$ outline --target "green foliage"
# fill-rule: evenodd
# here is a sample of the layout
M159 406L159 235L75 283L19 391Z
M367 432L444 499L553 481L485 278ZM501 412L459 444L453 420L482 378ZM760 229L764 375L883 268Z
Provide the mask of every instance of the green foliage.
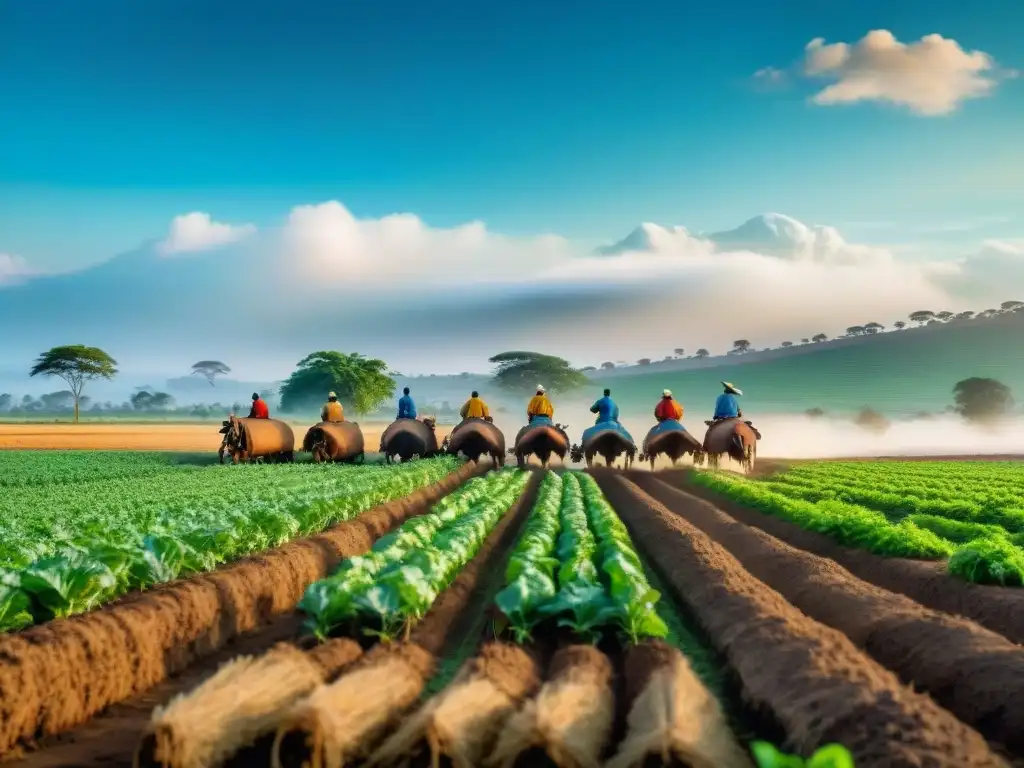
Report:
M345 408L361 415L375 410L394 395L395 383L387 371L387 364L382 360L365 357L357 353L344 353L332 351L320 351L311 354L299 361L298 366L281 387L281 411L294 413L307 409L317 409L326 399L328 392L334 391Z
M829 744L820 748L809 758L805 760L797 756L784 754L773 745L764 741L753 741L750 746L757 768L854 768L854 762L849 750L838 744Z
M489 534L521 494L530 475L522 470L507 469L472 480L438 502L430 512L407 521L398 530L379 539L367 555L346 559L332 575L309 586L298 607L308 615L306 626L321 640L345 622L358 621L361 632L390 640L402 626L408 627L423 617L438 596L476 554Z
M126 592L214 568L222 563L308 535L436 481L458 466L458 461L447 457L392 467L305 465L246 466L186 465L171 457L150 454L58 453L0 453L0 627L0 632L90 609Z
M556 394L570 391L586 386L590 382L581 371L572 368L567 360L557 357L533 352L513 351L492 356L488 361L496 365L494 381L505 390L532 391L538 384L542 384L549 393Z
M117 374L116 361L102 349L80 345L57 346L40 355L30 371L30 376L34 377L38 375L53 376L61 379L69 385L74 399L76 424L79 417L79 403L85 382L97 379L111 379Z
M811 462L761 481L751 481L725 473L696 473L696 482L760 510L830 536L847 545L863 548L884 556L947 560L949 572L973 583L1024 586L1024 484L1020 480L1020 466L1013 462L885 462Z
M642 637L666 637L668 629L653 607L660 597L647 581L642 564L623 525L591 476L575 472L564 473L561 478L549 472L545 477L527 525L515 549L506 572L507 586L495 597L495 603L508 620L510 629L517 642L527 642L535 626L550 617L582 638L595 643L606 628L616 628L635 644Z
M982 422L996 420L1009 414L1012 410L1014 402L1010 388L996 379L972 377L956 383L953 389L956 411L968 420Z

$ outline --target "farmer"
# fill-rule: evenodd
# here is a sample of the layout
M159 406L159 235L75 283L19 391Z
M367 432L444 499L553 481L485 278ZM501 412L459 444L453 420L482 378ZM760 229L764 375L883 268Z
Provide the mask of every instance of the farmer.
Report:
M683 406L674 400L671 390L665 389L659 401L654 410L654 416L659 423L670 420L681 421L684 411Z
M489 419L490 415L488 407L484 401L479 396L478 391L473 391L470 397L462 407L460 411L460 415L463 420L473 418Z
M724 388L724 392L717 397L715 405L713 420L716 421L725 419L742 417L742 412L739 406L737 396L742 396L742 391L730 383L722 381Z
M252 393L252 399L253 403L249 413L249 418L265 419L269 419L269 409L267 403L262 399L258 393Z
M406 386L403 390L403 395L398 402L398 410L397 419L416 419L417 413L414 402L410 395L410 389Z
M590 412L597 414L596 424L612 422L619 423L619 409L617 405L610 397L610 389L604 389L602 397L596 401L590 408Z
M546 418L550 420L553 416L554 410L553 406L545 393L544 387L538 384L535 395L530 401L526 410L528 422L532 422L535 418L540 417Z
M322 408L321 413L321 422L344 422L344 413L342 404L338 402L336 393L332 391L328 395L328 399Z

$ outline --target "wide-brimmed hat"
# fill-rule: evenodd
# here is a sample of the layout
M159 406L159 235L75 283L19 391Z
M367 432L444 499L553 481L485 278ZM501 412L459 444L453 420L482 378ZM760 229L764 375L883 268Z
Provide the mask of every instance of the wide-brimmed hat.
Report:
M328 397L331 398L335 398L337 397L335 392L333 391L332 391L328 393Z
M672 396L672 392L670 390L666 389L664 390L663 391L663 397L670 397Z
M536 388L537 392L543 393L545 392L545 388L541 385L538 384Z
M722 385L728 390L735 394L742 396L742 391L729 382L721 381Z

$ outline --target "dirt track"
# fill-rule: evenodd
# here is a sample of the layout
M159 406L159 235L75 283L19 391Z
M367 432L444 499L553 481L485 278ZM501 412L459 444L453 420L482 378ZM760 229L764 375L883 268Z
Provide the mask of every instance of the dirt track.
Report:
M129 424L91 423L74 424L66 423L12 424L0 423L0 449L128 450L145 451L216 452L221 442L219 421L201 424L133 423ZM374 453L380 445L380 437L387 424L370 422L360 425L367 450ZM312 421L307 425L289 422L299 443ZM438 426L437 432L439 443L449 433L450 427Z

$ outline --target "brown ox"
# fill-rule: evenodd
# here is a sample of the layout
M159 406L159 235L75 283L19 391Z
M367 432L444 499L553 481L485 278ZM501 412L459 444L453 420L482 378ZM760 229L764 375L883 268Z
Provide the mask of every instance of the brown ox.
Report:
M442 450L454 456L461 452L469 461L478 462L481 455L488 455L497 467L505 466L505 439L503 433L495 426L491 418L467 418L457 425L445 439L442 445Z
M689 453L693 455L695 462L698 456L702 451L702 444L690 432L683 430L672 430L655 433L660 425L655 425L648 433L643 442L643 449L639 457L640 461L649 461L652 471L658 455L664 455L669 458L675 467L679 459Z
M308 429L303 442L303 450L312 453L314 462L361 462L365 459L364 444L364 437L357 422L321 422Z
M751 422L736 418L704 422L708 425L701 452L695 455L695 464L702 464L705 456L711 469L717 468L722 454L727 455L742 466L747 472L753 468L756 456L756 442L761 438L760 434L753 426Z
M222 425L220 433L224 435L218 454L220 462L224 463L225 455L230 455L233 464L257 462L290 462L294 460L295 437L291 429L285 422L271 419L240 418L232 414Z
M593 466L594 456L600 456L604 459L606 466L612 467L619 456L625 456L624 463L624 468L630 468L636 456L636 446L630 441L615 427L599 431L581 444L571 446L571 461L578 462L584 459L588 468Z
M519 467L525 466L528 457L534 454L540 461L542 466L546 467L552 455L557 455L562 462L569 450L570 441L566 432L568 425L546 423L525 425L517 434L513 448L508 450L509 455L515 455Z
M440 451L435 430L437 421L431 417L424 417L422 421L404 418L397 420L387 427L381 437L380 452L384 454L387 463L393 463L394 457L398 456L401 461L407 461L413 457L428 458L436 455Z

